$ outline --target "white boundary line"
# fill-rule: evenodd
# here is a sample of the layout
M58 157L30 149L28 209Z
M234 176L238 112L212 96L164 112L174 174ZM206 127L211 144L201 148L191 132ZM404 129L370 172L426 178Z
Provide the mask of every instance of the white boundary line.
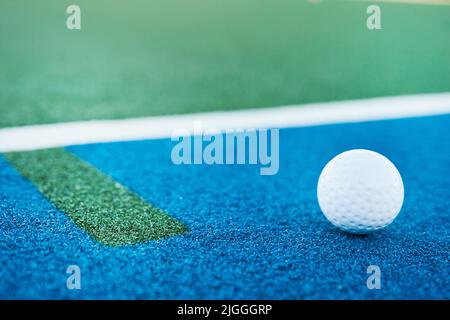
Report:
M107 142L168 138L176 131L182 129L186 130L193 134L194 122L200 121L203 130L212 129L224 130L233 129L283 128L354 122L370 121L446 114L450 113L450 93L444 93L391 97L300 105L233 111L199 113L193 114L126 119L122 120L101 120L74 122L7 128L0 129L0 152L22 151L74 145Z

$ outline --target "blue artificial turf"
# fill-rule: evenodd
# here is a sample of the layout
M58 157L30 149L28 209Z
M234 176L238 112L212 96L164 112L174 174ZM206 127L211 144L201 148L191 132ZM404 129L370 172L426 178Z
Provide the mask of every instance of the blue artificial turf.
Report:
M431 117L280 130L280 172L274 176L259 176L259 166L175 166L170 162L171 140L161 140L76 146L68 149L187 225L190 233L134 246L112 248L96 243L62 213L58 211L24 178L0 157L0 298L155 298L214 299L218 298L319 299L448 299L450 284L449 254L450 242L449 190L450 156L448 141L450 134L450 116ZM381 152L394 162L403 176L406 192L403 210L391 226L384 230L369 236L348 235L335 229L322 215L316 201L316 185L321 169L336 154L351 148L366 148ZM65 286L65 268L70 264L80 265L82 274L82 291L68 291ZM366 286L366 267L372 264L380 265L382 273L382 290L368 290Z

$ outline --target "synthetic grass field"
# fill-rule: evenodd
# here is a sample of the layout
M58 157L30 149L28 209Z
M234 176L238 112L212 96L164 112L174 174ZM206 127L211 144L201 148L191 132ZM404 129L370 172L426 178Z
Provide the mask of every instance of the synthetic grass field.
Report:
M379 32L368 32L366 25L366 3L327 1L317 4L294 0L232 1L188 0L112 2L99 0L77 2L82 9L82 29L78 32L65 29L65 10L71 1L3 1L1 5L0 38L3 44L0 53L2 68L0 75L1 109L0 127L64 121L130 117L283 105L393 95L449 91L450 76L448 33L450 29L447 6L383 4L383 29Z
M82 144L41 150L0 150L0 298L107 299L440 299L450 298L449 236L450 115L450 36L450 7L445 0L438 5L382 2L382 30L368 31L366 25L368 2L348 1L322 1L314 4L306 1L134 1L77 1L82 10L82 30L68 30L65 25L67 1L3 1L0 6L0 147L15 127L100 119L121 119L297 105L392 96L430 94L449 108L435 115L383 119L281 128L279 174L261 177L258 167L250 165L173 165L170 156L173 143L169 138ZM366 148L382 153L394 162L402 175L406 193L403 209L393 225L371 236L354 236L338 231L322 215L316 199L316 183L323 166L338 153L354 148ZM369 290L366 285L368 265L379 265L382 271L382 290ZM66 286L68 265L78 265L81 270L81 290L69 290Z

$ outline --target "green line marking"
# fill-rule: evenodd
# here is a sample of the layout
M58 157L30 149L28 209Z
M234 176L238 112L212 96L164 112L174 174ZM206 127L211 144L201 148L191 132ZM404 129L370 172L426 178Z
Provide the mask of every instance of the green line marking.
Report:
M156 240L186 232L187 227L161 210L150 205L137 195L110 177L102 173L91 165L83 161L64 149L59 148L24 152L5 153L7 159L44 194L46 198L60 210L66 213L77 225L83 229L94 239L103 244L111 246L131 245L151 240Z

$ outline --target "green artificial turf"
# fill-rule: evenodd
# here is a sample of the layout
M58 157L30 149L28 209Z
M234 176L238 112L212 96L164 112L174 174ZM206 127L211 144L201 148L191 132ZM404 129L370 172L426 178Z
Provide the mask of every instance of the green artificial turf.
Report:
M225 110L392 95L450 91L450 6L436 6L380 3L382 11L382 30L371 31L366 28L366 8L370 3L335 1L322 1L316 4L298 0L132 0L128 1L76 0L82 11L82 29L78 31L66 29L66 9L73 1L42 0L38 1L0 1L0 127L79 120L121 118L218 110Z
M66 150L57 148L37 151L9 153L5 154L6 158L27 178L60 210L66 213L77 225L83 229L94 239L103 244L113 246L129 245L143 242L149 240L156 240L188 231L185 226L161 210L151 206L137 195L90 165L76 157Z

